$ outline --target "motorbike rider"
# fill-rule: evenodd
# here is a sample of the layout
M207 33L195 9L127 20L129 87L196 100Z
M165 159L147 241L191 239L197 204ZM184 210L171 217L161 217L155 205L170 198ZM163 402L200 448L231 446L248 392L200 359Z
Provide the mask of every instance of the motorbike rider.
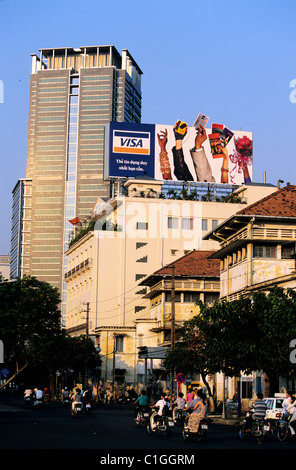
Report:
M192 409L192 413L190 415L188 419L187 425L189 428L190 432L194 433L198 431L200 420L205 417L206 413L206 405L205 396L201 389L197 390L195 395L192 401L191 401L187 404L186 409Z
M24 392L24 400L29 399L31 402L33 391L32 393L32 389L28 388L30 389L26 389Z
M82 403L82 394L80 389L78 388L77 387L73 394L71 398L72 402L72 410L74 410L76 403Z
M70 395L69 391L67 387L66 386L62 392L62 402L64 403L65 400L69 400L69 395Z
M286 415L287 417L291 416L289 423L291 435L292 439L296 437L296 401L295 399L293 403L293 397L292 392L287 392L286 396L287 398L283 403L284 413L283 411L283 416Z
M93 397L93 395L91 390L89 387L84 391L83 396L83 402L85 406L87 404L85 403L90 403Z
M43 391L41 389L37 388L34 389L35 399L41 401L43 400Z
M192 392L191 387L188 387L187 399L187 403L191 402L193 398L193 396L194 396Z
M183 393L181 392L178 393L178 398L172 403L173 413L174 420L175 419L181 419L182 421L182 410L184 410L186 406L187 403Z
M176 405L177 407L177 409L181 410L185 408L186 404L187 403L185 397L184 399L184 394L181 392L178 393L178 398L176 400L172 405Z
M44 396L45 400L49 401L50 395L50 391L48 387L45 387L44 390Z
M287 410L287 409L292 403L292 392L290 391L286 391L286 398L284 399L282 407L283 407L283 413L282 417L289 416L290 413Z
M110 389L109 387L108 387L105 393L105 402L108 404L110 404L113 399L113 394Z
M254 419L263 420L265 417L267 409L267 405L266 404L263 400L263 395L260 391L257 394L257 400L245 411L250 412L251 412L249 416L246 417L246 427L248 431L251 429L252 425L252 420Z
M134 404L137 405L135 411L135 420L137 417L138 412L147 409L149 402L146 391L144 390L142 390L140 396L135 400Z
M167 402L165 399L165 394L162 393L159 400L154 404L156 405L152 405L151 408L158 408L157 412L154 416L154 420L155 421L151 422L151 427L154 428L156 427L158 418L163 415L163 414L168 407Z

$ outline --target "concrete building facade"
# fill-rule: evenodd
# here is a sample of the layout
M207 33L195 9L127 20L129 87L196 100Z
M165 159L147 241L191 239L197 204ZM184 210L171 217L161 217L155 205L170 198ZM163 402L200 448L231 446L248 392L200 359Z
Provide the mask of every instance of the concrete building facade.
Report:
M217 228L206 235L204 239L219 241L219 249L212 255L213 259L220 260L220 298L229 301L234 301L242 297L251 297L254 292L263 292L267 294L275 285L284 289L291 288L296 289L296 248L296 187L288 183L286 186L242 209L220 224ZM268 382L263 371L254 371L250 376L241 376L241 385L243 389L241 393L243 399L250 399L259 391L265 392L265 387L268 392ZM288 387L287 379L279 378L279 391ZM234 392L237 383L232 379L228 379L228 388Z
M8 255L2 254L4 255L0 255L0 276L1 276L6 280L8 280L10 277L10 255Z
M221 272L220 293L221 299L234 300L241 296L250 295L255 291L263 291L268 292L272 286L276 285L284 287L295 287L295 270L296 216L295 207L296 195L295 186L289 185L256 202L242 209L221 224L216 229L205 236L207 240L219 240L220 246L213 257L221 260Z
M102 373L110 382L111 371L116 368L118 376L121 369L121 381L132 382L136 374L144 374L143 367L135 367L138 347L150 345L156 347L167 342L161 334L151 334L151 329L159 328L159 316L155 317L155 308L151 309L147 286L141 284L148 276L194 250L218 250L219 241L201 241L207 227L217 226L246 205L239 203L234 203L165 199L159 198L163 181L131 179L125 183L129 191L127 197L116 197L106 202L99 198L92 214L95 223L90 230L81 237L77 237L66 253L68 260L68 269L65 275L67 293L66 330L73 335L85 334L87 330L101 347L102 361ZM219 289L217 284L215 288L203 289L203 296L217 294ZM121 337L120 352L114 345L117 336ZM201 286L193 285L189 290L192 296L194 291L198 292ZM88 325L86 325L86 309L88 305ZM275 189L267 187L267 193ZM191 313L195 310L191 302ZM113 357L117 367L113 367ZM251 186L250 195L255 189ZM183 288L182 301L185 292Z

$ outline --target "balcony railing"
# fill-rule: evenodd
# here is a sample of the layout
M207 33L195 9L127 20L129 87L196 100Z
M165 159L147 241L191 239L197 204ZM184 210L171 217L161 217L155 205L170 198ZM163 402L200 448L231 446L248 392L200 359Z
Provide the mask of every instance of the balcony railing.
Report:
M77 275L79 275L81 274L92 267L92 259L90 258L88 258L70 270L65 273L65 281L67 281L71 279Z

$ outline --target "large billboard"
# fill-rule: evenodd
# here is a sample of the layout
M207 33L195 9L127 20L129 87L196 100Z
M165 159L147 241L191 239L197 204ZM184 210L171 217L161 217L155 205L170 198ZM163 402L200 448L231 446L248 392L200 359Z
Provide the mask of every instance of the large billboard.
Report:
M105 147L104 178L125 178L145 175L158 180L212 182L238 185L252 181L253 151L253 140L251 132L229 130L224 124L213 123L211 127L195 126L190 126L179 120L174 125L146 124L111 122L105 127Z

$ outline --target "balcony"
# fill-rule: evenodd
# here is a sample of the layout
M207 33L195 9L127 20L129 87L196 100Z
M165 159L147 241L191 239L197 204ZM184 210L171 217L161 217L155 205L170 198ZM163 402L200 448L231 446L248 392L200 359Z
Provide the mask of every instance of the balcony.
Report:
M88 258L70 270L65 273L65 281L67 282L77 276L90 269L91 269L92 265L92 259L90 258Z

